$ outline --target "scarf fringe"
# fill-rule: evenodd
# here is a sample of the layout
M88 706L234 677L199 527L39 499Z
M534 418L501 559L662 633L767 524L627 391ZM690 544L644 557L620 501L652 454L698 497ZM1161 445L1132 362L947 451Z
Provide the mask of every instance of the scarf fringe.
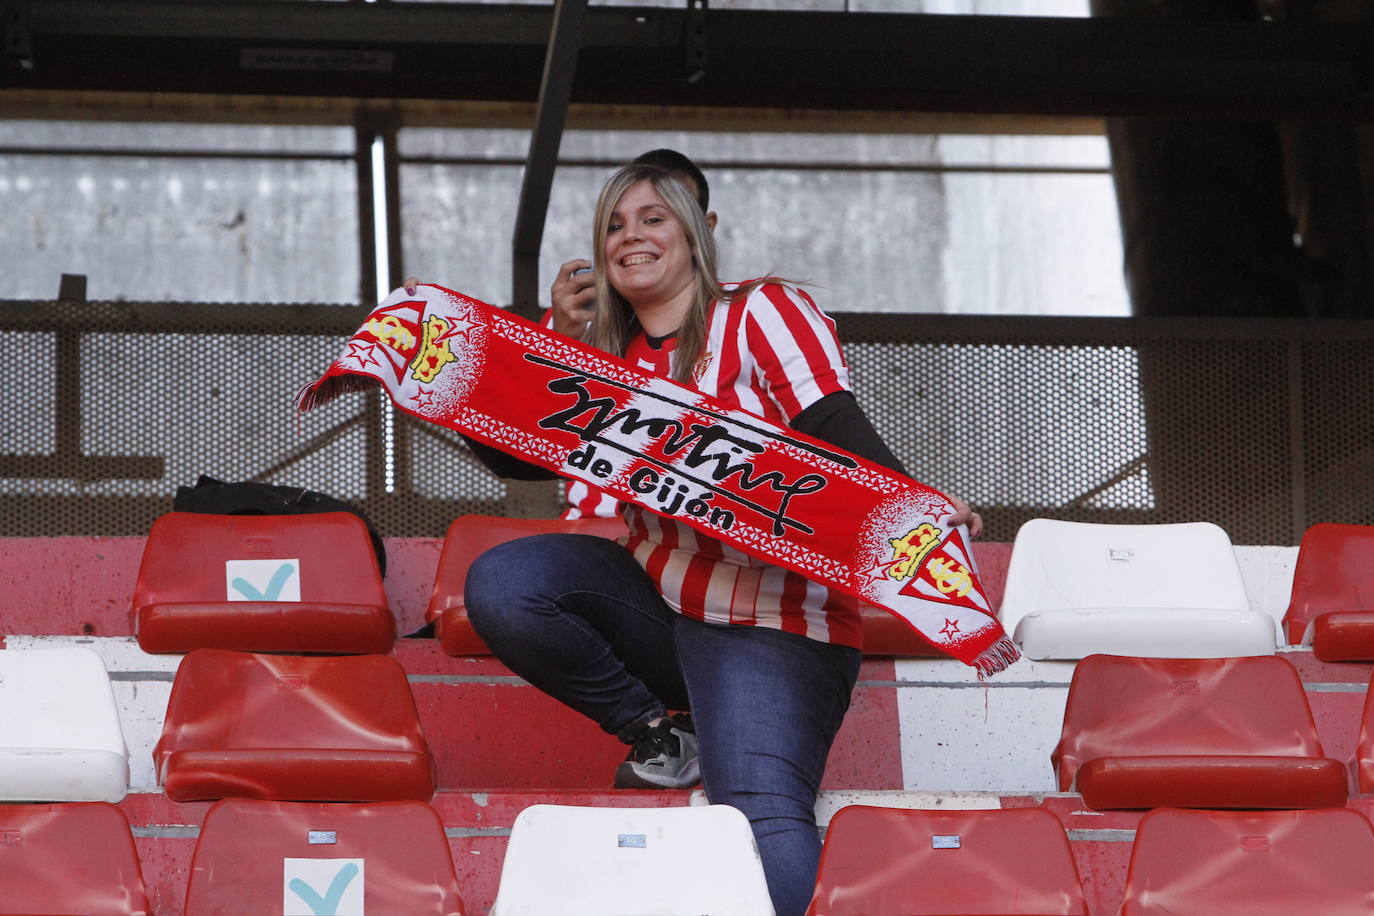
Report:
M298 391L293 400L294 405L298 412L305 412L324 405L347 393L370 391L380 386L380 381L370 377L348 374L328 377L306 385Z
M987 648L974 659L972 664L977 670L979 681L983 680L1004 670L1020 658L1021 654L1010 638L1004 635Z

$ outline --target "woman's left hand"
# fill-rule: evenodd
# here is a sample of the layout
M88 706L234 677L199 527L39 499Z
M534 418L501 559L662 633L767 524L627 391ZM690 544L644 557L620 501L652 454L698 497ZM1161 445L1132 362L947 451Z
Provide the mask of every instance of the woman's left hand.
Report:
M981 515L973 511L965 500L955 497L949 497L956 510L954 514L948 521L951 526L966 524L971 538L976 538L981 535L983 528L983 521Z

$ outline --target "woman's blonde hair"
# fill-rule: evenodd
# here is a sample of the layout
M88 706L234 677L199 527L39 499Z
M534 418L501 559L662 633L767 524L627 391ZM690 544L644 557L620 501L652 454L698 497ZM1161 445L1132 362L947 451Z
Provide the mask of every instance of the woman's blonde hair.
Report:
M691 253L695 284L694 295L683 322L677 330L671 377L680 383L691 384L693 368L703 352L707 330L708 308L717 299L746 295L766 280L757 280L727 292L717 280L717 250L712 232L698 203L682 182L671 172L649 165L632 165L621 168L609 178L601 191L595 210L593 230L593 257L595 273L595 311L584 342L622 357L639 327L630 304L610 286L605 251L605 243L614 210L624 193L636 183L647 180L664 201L682 228Z

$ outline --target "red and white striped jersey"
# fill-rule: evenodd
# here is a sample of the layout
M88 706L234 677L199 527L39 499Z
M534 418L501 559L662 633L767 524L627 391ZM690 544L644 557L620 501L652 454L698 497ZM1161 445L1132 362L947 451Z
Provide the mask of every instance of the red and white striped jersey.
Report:
M710 623L765 626L801 634L820 641L863 648L859 616L855 599L738 551L687 526L634 505L621 504L630 531L625 545L651 576L671 607L683 614ZM834 392L849 390L849 375L832 322L803 290L770 281L744 297L711 304L706 344L696 367L695 387L702 392L784 426L813 403ZM630 343L626 357L643 367L667 376L674 340L655 350L642 334Z

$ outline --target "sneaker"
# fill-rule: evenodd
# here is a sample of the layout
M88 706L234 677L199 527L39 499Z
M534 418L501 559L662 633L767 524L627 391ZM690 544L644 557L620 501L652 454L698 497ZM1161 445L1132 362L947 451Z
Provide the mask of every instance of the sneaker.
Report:
M678 789L691 787L699 782L700 776L697 741L689 717L679 715L662 719L658 724L647 729L634 743L626 760L618 766L614 784L616 788Z

